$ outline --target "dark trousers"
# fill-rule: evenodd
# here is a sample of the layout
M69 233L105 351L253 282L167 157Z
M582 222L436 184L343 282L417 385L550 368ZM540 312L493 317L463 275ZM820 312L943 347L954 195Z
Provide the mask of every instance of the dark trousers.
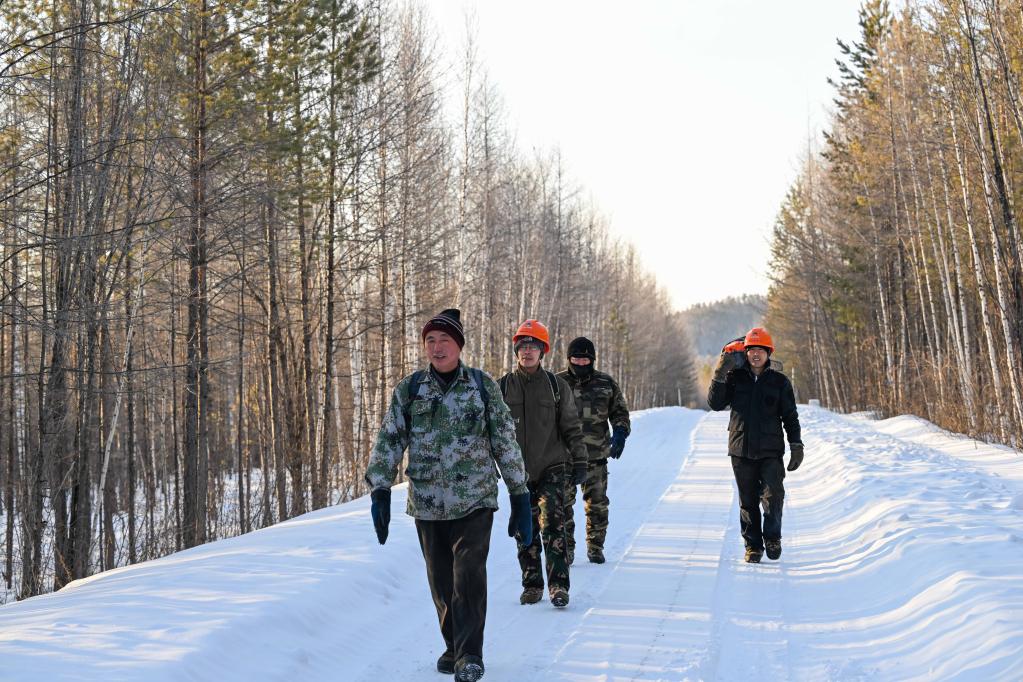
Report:
M430 521L416 520L416 527L426 566L428 579L442 634L447 650L453 653L456 661L465 655L482 656L487 603L487 578L486 567L493 521L493 509L479 509L462 518L448 521Z
M785 469L782 457L773 457L762 459L751 459L734 456L730 458L739 493L741 534L745 542L746 547L762 551L764 546L764 540L780 540L784 497L784 487ZM761 505L765 512L761 520Z
M541 543L544 557L548 590L552 595L556 589L569 590L570 585L567 558L567 542L564 520L565 503L564 499L567 485L566 468L562 465L557 465L545 470L537 482L528 484L530 493L533 533L532 544L518 551L523 587L544 587L544 578L541 569Z

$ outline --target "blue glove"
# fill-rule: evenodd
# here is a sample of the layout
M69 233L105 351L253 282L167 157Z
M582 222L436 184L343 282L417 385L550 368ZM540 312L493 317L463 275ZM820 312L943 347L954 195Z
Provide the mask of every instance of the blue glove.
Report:
M508 529L508 537L515 537L520 545L524 547L531 545L533 537L532 514L530 500L530 492L510 496L510 517Z
M611 438L610 457L616 459L620 458L623 452L627 435L627 434L624 428L620 426L615 426L613 429L613 433Z
M371 492L371 513L375 530L380 544L385 544L388 534L388 527L390 519L390 514L391 492L389 489L378 489Z

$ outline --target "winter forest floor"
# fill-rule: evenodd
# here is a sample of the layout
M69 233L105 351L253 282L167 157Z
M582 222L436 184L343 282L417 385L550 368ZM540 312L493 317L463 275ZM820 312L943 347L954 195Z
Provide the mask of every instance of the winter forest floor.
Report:
M489 566L489 609L485 650L486 680L796 680L1018 679L1023 665L1023 465L1020 453L945 433L914 416L876 421L800 406L807 462L788 478L782 559L749 566L743 562L734 486L725 447L726 416L670 407L638 413L623 459L610 462L611 524L604 566L577 561L572 570L571 605L560 612L547 603L519 606L519 577L513 542L506 537L507 508L496 514ZM0 680L443 680L433 667L442 647L412 520L404 515L405 486L395 488L392 528L387 546L376 545L365 498L312 513L263 530L75 582L59 592L0 607Z

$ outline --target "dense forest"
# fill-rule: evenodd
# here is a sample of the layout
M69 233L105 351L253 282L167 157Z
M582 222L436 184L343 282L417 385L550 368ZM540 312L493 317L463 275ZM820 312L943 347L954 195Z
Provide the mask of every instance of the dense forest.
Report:
M460 61L443 63L429 19L418 6L342 0L54 0L9 0L0 5L0 485L3 525L3 574L7 598L21 598L59 588L75 578L257 528L365 493L362 477L369 448L395 382L421 363L419 332L427 317L445 307L461 307L467 338L465 359L497 375L513 364L510 336L521 319L537 317L553 330L552 366L560 366L569 339L589 335L598 348L598 366L618 377L632 409L693 400L691 353L667 296L568 176L557 150L519 150L469 29Z
M953 430L1018 446L1023 445L1023 283L1018 209L1023 185L1023 109L1020 98L1023 70L1023 10L1019 4L988 0L909 1L895 11L884 0L870 0L861 7L859 41L840 44L834 118L820 154L809 154L781 209L773 240L773 282L769 295L767 321L789 363L797 369L803 398L815 397L840 410L873 410L885 416L912 412Z

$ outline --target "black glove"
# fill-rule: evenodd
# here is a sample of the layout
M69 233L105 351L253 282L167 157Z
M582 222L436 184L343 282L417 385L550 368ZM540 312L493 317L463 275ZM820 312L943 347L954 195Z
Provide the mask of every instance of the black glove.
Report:
M620 426L615 426L612 433L610 449L610 458L619 459L623 452L627 435L627 434L624 428Z
M520 545L524 547L531 544L533 537L532 514L530 500L530 492L510 496L510 518L508 528L508 537L515 537Z
M572 485L580 485L584 483L587 477L588 467L586 460L581 462L577 462L573 464L572 473Z
M726 383L728 372L740 366L739 358L742 354L734 352L722 352L714 369L713 376L713 381L720 383Z
M371 513L375 530L380 544L385 544L388 534L388 527L390 519L390 514L391 492L389 489L377 489L371 492Z
M804 453L804 448L801 442L789 443L790 451L790 460L786 470L793 471L797 470L803 461Z

